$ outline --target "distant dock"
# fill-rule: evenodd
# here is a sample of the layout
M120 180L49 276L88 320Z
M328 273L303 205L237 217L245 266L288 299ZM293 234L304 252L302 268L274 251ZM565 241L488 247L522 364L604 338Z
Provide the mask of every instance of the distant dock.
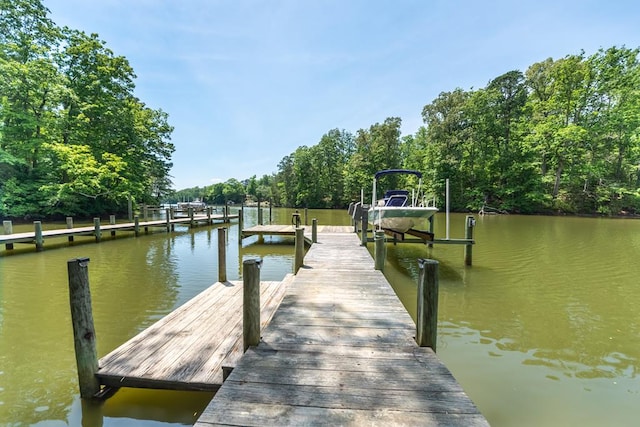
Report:
M168 216L164 219L156 220L140 221L137 216L133 222L117 223L112 215L108 224L102 224L99 218L94 218L94 225L88 226L74 227L72 219L67 217L67 228L44 230L41 221L34 221L34 231L18 233L13 233L13 227L10 221L3 221L4 234L0 235L0 245L4 245L8 251L14 249L14 244L30 244L35 245L36 251L43 251L45 239L62 238L67 237L70 242L76 237L84 236L93 237L97 243L103 239L103 233L109 233L112 237L118 232L133 232L137 237L143 230L146 234L151 228L164 229L169 232L174 229L175 225L181 225L196 226L200 224L212 224L216 222L227 222L233 219L237 219L239 215L214 214L209 210L206 214L191 215L178 217Z

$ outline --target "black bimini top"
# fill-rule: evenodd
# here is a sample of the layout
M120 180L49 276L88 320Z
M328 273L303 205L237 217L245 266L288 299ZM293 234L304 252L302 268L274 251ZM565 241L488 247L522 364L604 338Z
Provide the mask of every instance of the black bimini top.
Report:
M419 178L422 178L422 173L418 171L414 170L400 169L389 169L387 170L383 170L379 171L375 174L375 178L376 180L383 176L391 174L411 174L415 175Z

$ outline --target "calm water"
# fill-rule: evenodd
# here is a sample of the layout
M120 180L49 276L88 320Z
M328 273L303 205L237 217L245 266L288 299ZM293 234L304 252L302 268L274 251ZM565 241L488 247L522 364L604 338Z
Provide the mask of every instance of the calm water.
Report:
M493 426L637 425L640 397L640 262L640 221L579 218L492 216L476 218L474 267L464 267L462 246L388 245L387 274L410 313L414 316L418 258L431 257L440 261L440 295L438 353ZM160 231L139 238L123 237L97 244L78 241L71 247L63 240L55 250L49 240L42 254L20 245L11 256L0 255L0 426L167 426L192 424L210 399L212 394L124 389L102 405L83 405L78 396L67 286L67 260L77 257L90 257L89 269L99 356L104 355L217 280L217 228L184 229L170 235ZM227 247L228 280L240 279L242 259L263 257L262 280L279 280L293 269L293 241L268 237L262 245L254 238L237 245L237 223L229 229ZM308 211L321 224L349 224L345 211ZM451 237L463 237L464 215L451 215ZM273 222L289 223L292 210L274 209ZM247 209L246 225L256 224L256 209ZM437 215L436 234L444 235L444 215Z

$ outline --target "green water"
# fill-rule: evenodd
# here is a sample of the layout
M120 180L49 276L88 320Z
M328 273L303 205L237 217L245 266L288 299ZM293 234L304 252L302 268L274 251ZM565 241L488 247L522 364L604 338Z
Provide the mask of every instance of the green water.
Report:
M431 249L419 244L388 245L388 258L384 270L411 314L415 314L415 296L418 273L417 258L434 258L440 262L440 289L438 353L491 424L497 426L636 425L640 395L640 279L640 221L579 218L493 216L476 218L473 267L463 266L463 247L439 245ZM89 269L99 356L104 355L204 289L217 279L217 227L179 228L171 234L160 231L134 239L128 234L96 244L89 238L78 238L71 247L65 240L45 242L45 252L35 253L32 247L17 244L13 254L0 253L0 426L165 426L193 424L212 396L208 393L196 393L123 389L102 405L83 404L78 396L67 286L67 260L77 257L90 257ZM238 280L243 258L263 258L262 280L280 280L293 269L293 246L287 238L246 239L241 248L237 243L237 223L233 223L227 234L227 279ZM345 212L309 210L309 218L318 218L319 224L347 225L350 221ZM463 237L464 215L451 215L451 237ZM290 223L292 210L274 209L272 220L277 223ZM246 209L246 227L256 223L256 209ZM444 236L444 215L437 214L436 235Z

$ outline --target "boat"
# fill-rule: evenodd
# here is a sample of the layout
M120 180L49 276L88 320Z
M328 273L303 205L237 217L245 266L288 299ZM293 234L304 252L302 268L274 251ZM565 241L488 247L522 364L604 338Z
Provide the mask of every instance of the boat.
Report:
M422 187L422 173L415 170L399 169L380 170L374 175L372 197L372 202L368 212L369 222L373 224L376 229L399 233L407 233L413 230L423 231L428 229L428 221L438 210L431 201L425 197ZM404 189L393 189L385 191L382 198L377 199L377 192L380 178L394 174L404 174L415 175L419 181L417 188L411 191Z
M181 202L177 204L178 209L181 210L187 210L192 207L195 212L200 212L205 210L206 208L206 203L203 202L198 199L193 200L195 201L185 202Z

